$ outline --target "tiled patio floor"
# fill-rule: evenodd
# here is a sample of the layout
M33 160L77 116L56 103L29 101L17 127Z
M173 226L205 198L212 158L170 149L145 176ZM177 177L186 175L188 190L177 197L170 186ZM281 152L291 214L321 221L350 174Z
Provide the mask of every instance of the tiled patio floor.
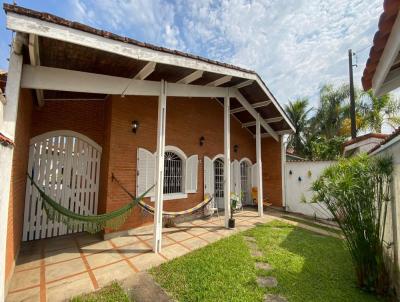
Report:
M236 214L236 227L233 231L224 228L224 217L198 220L182 223L173 228L163 228L163 245L162 252L158 254L152 253L152 225L135 229L132 234L103 241L94 235L82 234L71 235L32 242L22 245L20 253L8 293L7 301L63 301L77 295L95 290L104 286L115 280L122 280L137 272L145 270L204 246L210 243L235 233L252 227L258 223L264 223L276 218L268 214L261 218L257 216L257 212L252 210L245 210Z

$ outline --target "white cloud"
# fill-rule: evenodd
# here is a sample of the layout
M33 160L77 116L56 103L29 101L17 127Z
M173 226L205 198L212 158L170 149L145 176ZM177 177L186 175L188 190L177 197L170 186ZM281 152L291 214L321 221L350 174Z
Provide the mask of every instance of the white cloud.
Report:
M137 39L187 51L200 55L256 70L263 78L278 99L283 103L298 96L316 96L322 83L337 83L347 81L348 76L347 57L347 48L357 50L366 48L358 57L359 67L355 69L355 83L360 86L360 79L372 40L382 8L382 0L284 0L213 0L191 1L184 0L166 1L159 0L117 1L108 0L96 1L70 0L74 6L75 18L84 22L130 36Z

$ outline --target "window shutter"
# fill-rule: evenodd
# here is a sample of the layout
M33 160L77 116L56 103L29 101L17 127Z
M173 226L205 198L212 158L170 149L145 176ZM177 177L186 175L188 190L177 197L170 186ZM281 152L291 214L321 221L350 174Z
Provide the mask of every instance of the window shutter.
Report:
M234 160L232 163L231 171L232 169L233 171L233 180L234 186L232 190L231 188L231 191L236 193L238 196L242 196L239 194L241 193L240 190L240 164L238 160Z
M212 197L214 194L214 181L213 164L212 160L209 157L205 156L204 157L204 194L210 194Z
M251 181L252 187L258 187L258 167L257 163L251 166Z
M154 154L143 148L138 148L137 157L137 178L136 182L137 188L137 195L141 195L143 193L149 188L155 184L155 158ZM146 195L147 196L154 196L154 188Z
M191 155L186 161L186 165L185 186L185 192L188 193L193 193L197 192L197 186L198 166L198 155Z

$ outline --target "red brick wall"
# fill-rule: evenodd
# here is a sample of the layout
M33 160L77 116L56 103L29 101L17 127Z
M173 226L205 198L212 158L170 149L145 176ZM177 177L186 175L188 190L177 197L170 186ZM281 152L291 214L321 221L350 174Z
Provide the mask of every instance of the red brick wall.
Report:
M105 102L101 101L73 100L75 101L47 101L43 107L39 108L34 108L32 122L32 137L42 134L49 131L60 130L70 130L78 132L91 138L101 146L103 146L104 134L104 106Z
M186 200L172 200L164 201L164 209L169 210L182 210L192 207L203 199L203 162L204 156L213 157L218 154L224 152L223 140L223 107L215 100L210 99L182 98L168 98L167 105L166 130L166 145L173 145L183 150L187 156L198 154L200 162L198 169L198 191L194 194L189 194ZM115 95L112 99L112 113L110 150L109 177L113 172L131 193L135 193L136 187L136 171L137 151L139 147L145 148L152 152L156 152L157 118L157 110L158 102L156 97L127 97L121 99ZM240 159L246 156L255 162L255 141L249 132L240 125L236 120L231 118L231 133L232 159ZM128 202L129 198L117 185L109 181L109 191L107 203L107 211L115 210ZM128 220L124 228L131 228L152 221L152 216L144 217L137 208ZM140 127L136 134L131 133L130 125L133 120L139 120ZM206 138L203 146L199 147L199 139L202 135ZM239 145L238 153L232 152L235 144Z
M12 274L15 264L16 256L18 253L22 236L23 221L25 197L26 179L26 175L29 151L30 129L32 106L32 96L30 90L21 90L17 119L16 124L15 143L12 166L10 194L10 200L8 214L7 239L6 248L6 284L7 284Z
M274 206L282 207L282 185L281 162L281 143L276 141L272 138L262 138L262 160L263 188L263 192L264 198L267 197Z

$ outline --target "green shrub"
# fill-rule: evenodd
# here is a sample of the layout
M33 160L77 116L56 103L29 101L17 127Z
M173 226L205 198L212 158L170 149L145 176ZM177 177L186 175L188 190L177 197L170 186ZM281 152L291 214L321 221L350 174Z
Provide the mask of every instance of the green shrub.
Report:
M386 158L370 157L364 154L348 159L342 159L336 164L327 168L319 178L313 183L312 188L315 194L312 201L324 203L337 221L344 234L346 244L350 252L355 269L358 285L363 289L381 294L387 294L389 286L389 276L384 261L384 234L388 202L390 201L390 188L392 169L392 158Z

